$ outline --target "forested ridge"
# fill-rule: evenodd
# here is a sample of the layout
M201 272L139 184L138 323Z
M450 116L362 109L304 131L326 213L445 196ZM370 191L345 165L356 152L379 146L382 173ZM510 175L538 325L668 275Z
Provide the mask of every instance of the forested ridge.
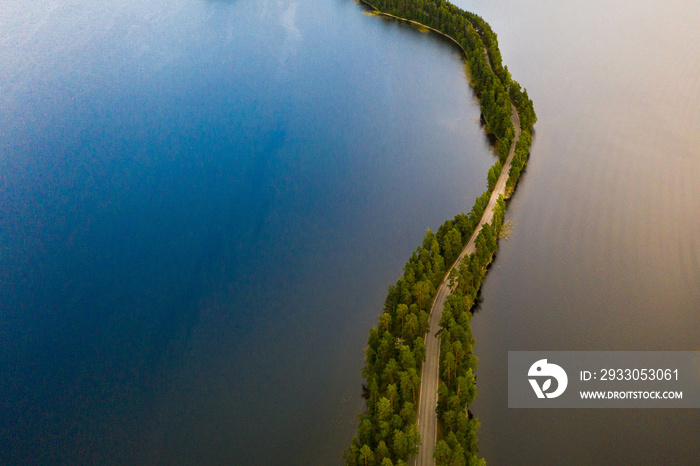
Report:
M438 441L433 455L437 465L485 465L485 461L477 457L477 434L480 424L478 420L469 414L468 408L477 395L475 374L477 359L473 354L473 340L471 326L472 309L476 301L478 292L485 277L487 268L497 249L497 241L501 231L506 206L503 198L499 197L495 208L492 224L485 223L476 238L476 252L464 257L459 267L454 268L452 273L453 291L449 296L442 312L438 336L440 340L440 362L437 412L439 424Z
M343 456L347 465L405 465L409 456L417 453L420 442L416 421L421 366L425 358L424 336L428 330L429 313L438 287L479 224L516 134L511 118L512 105L517 109L522 133L516 145L507 186L507 195L512 192L528 157L536 117L531 100L502 64L496 35L482 18L441 0L374 0L365 3L377 11L425 25L453 38L463 49L470 72L470 83L480 101L485 130L491 136L498 159L487 175L487 191L477 198L469 215L462 213L447 221L434 233L428 230L422 242L405 265L403 275L389 290L377 327L370 330L365 356L363 396L367 403L367 411L359 416L358 431ZM499 197L492 223L483 226L476 240L476 252L464 258L458 271L453 269L454 289L445 306L440 323L440 386L438 392L439 441L434 454L437 464L463 465L484 464L484 460L477 457L477 431L480 423L467 412L476 394L475 378L476 358L472 353L471 311L488 266L495 251L505 212L505 201Z
M428 330L429 314L437 288L476 228L488 203L491 191L486 191L478 198L469 214L460 213L452 220L448 220L434 233L428 229L421 246L416 249L405 266L403 275L395 285L391 285L377 327L370 330L365 356L363 396L367 402L367 411L361 415L357 434L344 454L347 465L404 465L409 455L416 453L420 440L416 424L416 417L420 383L420 372L422 363L425 359L425 347L423 337Z
M533 105L527 94L512 78L507 67L503 65L496 35L486 21L479 16L461 9L444 0L371 0L363 2L380 12L423 24L452 38L462 47L471 73L471 84L480 101L487 132L496 138L495 149L502 162L505 160L515 135L513 126L510 120L511 110L511 103L515 104L521 120L521 129L531 131L536 121Z

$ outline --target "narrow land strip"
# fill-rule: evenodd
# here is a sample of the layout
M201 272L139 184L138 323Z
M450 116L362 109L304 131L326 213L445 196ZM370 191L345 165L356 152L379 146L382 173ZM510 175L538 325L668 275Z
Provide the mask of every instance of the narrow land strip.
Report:
M515 129L515 136L512 142L509 153L485 210L476 228L454 264L448 271L437 291L432 305L429 320L430 329L425 337L426 357L421 370L421 384L417 420L417 426L419 431L421 442L418 453L414 458L414 465L435 465L433 454L437 441L437 391L439 384L440 341L436 335L440 328L439 325L447 298L453 290L450 284L450 273L454 267L461 263L464 257L476 251L476 239L484 224L493 222L494 210L499 196L505 196L506 188L512 161L514 157L516 144L520 138L521 132L520 120L515 106L511 105L511 121ZM409 23L434 32L449 39L457 45L466 56L466 51L460 43L448 34L416 21L400 17L380 11L368 0L359 0L374 10L376 14ZM484 46L484 52L488 66L493 68L487 50Z
M451 41L462 50L465 55L467 53L463 46L453 37L439 30L419 22L390 14L380 10L367 0L361 0L359 1L372 9L371 13L388 18L392 18L400 21L409 23L421 29L428 30L433 32ZM490 60L486 48L484 48L487 60L490 66Z
M516 108L512 106L511 120L515 128L516 134L511 146L510 151L484 213L477 227L438 289L431 310L429 323L430 329L425 338L426 352L426 359L422 366L420 398L417 423L422 443L414 462L415 466L423 466L434 465L433 453L436 445L437 427L437 391L439 384L439 365L440 341L436 335L446 300L452 290L450 286L450 271L461 262L465 256L475 252L475 240L484 224L492 222L493 216L493 210L500 195L505 196L506 184L515 150L515 146L521 133L520 123Z

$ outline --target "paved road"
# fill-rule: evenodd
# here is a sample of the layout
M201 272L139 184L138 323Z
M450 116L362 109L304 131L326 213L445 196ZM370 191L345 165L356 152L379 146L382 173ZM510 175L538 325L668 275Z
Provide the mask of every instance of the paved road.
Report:
M445 279L438 289L430 314L430 330L426 336L426 360L423 364L421 378L421 387L417 422L422 444L417 455L414 460L414 465L419 466L434 465L433 453L436 445L437 425L437 390L439 383L439 339L435 336L439 328L439 323L446 299L452 291L449 285L449 270ZM477 227L455 263L459 264L464 256L475 252L475 241L478 234L485 223L490 223L493 218L493 210L500 195L505 195L506 182L515 150L515 145L521 133L519 119L516 110L513 106L511 119L516 130L516 134L507 159L493 192L488 205Z

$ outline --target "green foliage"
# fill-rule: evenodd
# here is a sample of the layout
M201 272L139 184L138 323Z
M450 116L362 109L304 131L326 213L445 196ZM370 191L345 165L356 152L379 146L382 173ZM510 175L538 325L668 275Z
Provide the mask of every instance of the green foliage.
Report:
M511 167L509 173L509 177L506 184L506 192L507 194L512 192L522 172L526 165L529 154L529 150L532 143L531 132L524 128L516 145L514 157L511 163Z
M447 465L451 463L452 455L452 451L449 446L445 440L440 440L437 444L433 456L436 461L436 465Z
M487 132L495 136L497 141L495 149L498 155L507 154L514 136L514 129L510 119L511 111L511 99L509 90L512 80L507 68L503 67L496 34L484 20L475 14L466 12L444 0L372 0L368 2L380 11L402 18L419 22L436 30L454 39L463 49L471 72L472 84L477 95L481 100L481 109Z
M502 165L499 159L493 166L489 169L487 178L488 184L488 190L493 191L500 175L502 170Z
M359 459L361 464L365 465L363 466L368 466L368 465L373 463L374 459L374 455L372 451L368 445L363 445L360 450Z
M383 310L375 328L370 329L362 374L367 383L363 386L363 396L367 402L367 412L361 416L357 435L344 455L346 464L381 464L390 461L394 464L399 464L417 451L420 440L416 424L416 408L420 391L420 370L426 354L424 336L429 329L429 313L437 288L445 276L445 262L450 267L464 246L463 232L471 235L488 201L486 194L477 199L475 208L468 216L462 213L453 220L447 220L435 234L428 229L422 243L413 254L405 266L403 275L395 285L390 286ZM446 261L444 254L449 256Z
M479 425L478 420L469 418L468 407L473 401L476 395L476 381L474 375L477 359L473 354L474 341L471 330L471 308L485 275L485 271L497 249L497 240L505 211L505 202L502 196L498 199L494 212L493 223L484 225L476 238L476 251L463 259L457 273L457 284L453 292L449 297L442 314L440 325L440 336L441 344L437 415L442 427L442 435L434 454L437 464L477 464L482 461L477 456L477 433Z
M372 0L371 4L380 11L429 26L454 39L463 48L470 72L471 83L480 102L485 131L493 137L494 149L499 159L487 174L488 190L476 199L471 211L447 221L434 233L428 229L422 243L411 256L395 286L391 285L376 327L370 330L365 355L363 395L367 403L367 411L359 417L358 433L343 456L347 465L405 465L409 456L417 453L420 440L416 424L416 409L420 387L420 371L426 351L423 337L429 329L429 314L438 286L475 231L484 213L515 136L515 128L511 120L512 106L516 108L522 129L509 174L507 189L511 192L527 161L536 117L531 100L502 63L496 35L484 20L443 0ZM505 202L501 196L495 206L493 223L484 225L476 238L476 252L464 258L454 274L457 285L445 306L440 324L441 330L440 381L437 411L443 434L434 455L437 464L477 465L486 464L476 456L478 420L469 417L468 408L476 396L475 372L477 359L473 354L473 341L471 329L471 310L491 259L497 248L497 242L505 212Z
M512 77L507 68L503 66L496 33L479 15L464 11L444 0L370 0L370 4L380 11L409 20L416 21L435 29L452 38L463 48L470 71L472 85L477 96L481 102L481 110L487 133L492 134L495 139L494 149L502 165L506 159L515 136L515 129L511 121L511 104L517 109L523 135L516 146L516 154L511 167L507 187L508 196L512 192L525 166L531 144L531 135L537 119L532 101L529 97L526 89L522 88ZM493 190L491 172L489 178L489 190Z

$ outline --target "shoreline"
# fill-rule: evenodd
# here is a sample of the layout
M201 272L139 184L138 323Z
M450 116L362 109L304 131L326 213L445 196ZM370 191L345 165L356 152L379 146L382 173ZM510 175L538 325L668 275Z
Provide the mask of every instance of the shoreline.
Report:
M412 464L419 465L435 464L433 460L433 453L438 442L438 422L436 410L438 406L438 389L440 382L439 371L441 350L441 342L437 334L441 329L440 324L442 313L448 298L455 290L457 286L452 279L452 271L462 264L464 257L476 252L476 240L485 223L492 224L496 203L501 196L505 198L506 184L509 177L509 171L521 130L518 115L514 105L511 117L516 129L516 135L513 141L505 164L490 197L489 202L478 224L470 238L453 264L446 273L445 277L437 291L431 307L430 318L430 331L425 335L426 359L421 370L421 387L417 423L422 442L417 456ZM426 370L430 375L431 379L427 380L425 376ZM429 434L434 430L434 435Z
M486 120L485 112L496 117L494 121L501 126L497 133L487 122L483 129L486 135L495 137L490 146L499 158L489 171L488 181L489 187L483 195L477 198L470 214L458 214L453 222L448 219L437 231L437 237L429 229L423 242L423 249L417 248L420 258L416 260L416 252L406 265L403 278L399 279L395 288L391 286L377 330L372 327L365 355L366 363L362 374L368 385L363 385L364 397L367 403L366 412L360 415L359 438L355 437L350 447L344 454L346 464L358 464L356 459L371 458L375 447L382 458L389 454L387 444L394 449L397 445L383 434L371 435L373 430L381 426L381 412L377 412L378 398L390 402L383 394L391 398L391 394L376 386L378 375L386 372L384 357L378 357L373 346L379 341L378 335L385 329L382 340L392 335L390 327L398 339L402 340L405 309L399 312L400 306L411 303L405 297L398 299L396 295L397 289L402 289L407 276L412 277L413 267L426 264L423 251L427 254L426 246L443 263L441 278L435 275L427 280L433 283L435 293L428 309L430 314L420 311L427 321L419 339L423 349L421 357L416 356L420 373L418 380L419 398L413 400L416 406L410 405L415 413L413 424L406 419L405 429L409 437L407 447L393 454L394 459L405 465L403 458L416 465L435 465L439 446L441 451L450 449L444 440L453 427L445 429L446 415L444 405L458 372L471 379L469 391L474 393L462 408L462 415L469 418L469 428L475 442L479 423L467 410L477 392L472 370L476 371L476 359L473 354L470 318L476 296L484 280L496 249L506 207L505 199L511 196L529 155L532 131L536 118L532 102L516 81L512 80L508 72L503 79L499 77L494 69L485 41L494 46L499 68L501 64L496 37L487 22L472 13L466 12L448 3L448 7L456 9L453 19L460 28L464 26L467 37L462 39L466 45L462 45L455 37L418 21L397 16L380 10L367 0L360 0L360 3L371 9L372 14L401 21L416 27L421 31L432 31L456 44L462 52L469 85L477 98L480 106L482 119ZM468 364L463 363L454 369L454 375L450 376L448 364L447 381L443 381L440 372L443 356L443 343L437 334L444 330L440 325L446 302L454 303L456 299L464 301L469 318L465 325L470 341L465 341ZM455 225L465 234L470 228L469 238L453 260L455 250L450 234L455 233ZM509 104L510 118L506 120L505 115L494 113L493 105L493 91L502 98L497 109L504 112L505 102ZM470 461L474 460L479 464L485 464L484 459L478 459L476 443L471 447L465 446L463 452ZM480 267L475 284L473 276L463 284L461 279L471 272L462 269L471 263ZM435 21L425 10L418 8L407 13ZM440 27L444 26L453 32L462 30L440 19ZM504 121L508 121L513 132L503 131ZM484 92L491 93L491 107L485 100ZM506 154L502 143L509 139L510 143ZM446 353L453 357L448 337ZM500 170L494 184L492 169ZM421 284L426 279L424 273L422 278L414 278ZM473 22L477 22L481 31L476 30ZM484 78L484 66L490 74ZM472 80L475 69L479 76ZM499 132L505 137L505 141L498 137ZM433 259L427 258L429 268ZM400 328L395 320L401 318ZM453 388L452 395L460 393ZM451 411L453 417L458 412ZM520 138L525 131L526 137Z
M438 34L447 39L456 45L462 52L465 57L467 56L467 52L457 40L445 33L434 28L419 22L397 16L384 12L380 10L375 6L371 3L365 0L357 0L361 3L367 6L372 8L372 11L375 15L390 18L404 22L406 22L419 27L420 28L428 30ZM486 54L488 61L488 53L487 56Z

